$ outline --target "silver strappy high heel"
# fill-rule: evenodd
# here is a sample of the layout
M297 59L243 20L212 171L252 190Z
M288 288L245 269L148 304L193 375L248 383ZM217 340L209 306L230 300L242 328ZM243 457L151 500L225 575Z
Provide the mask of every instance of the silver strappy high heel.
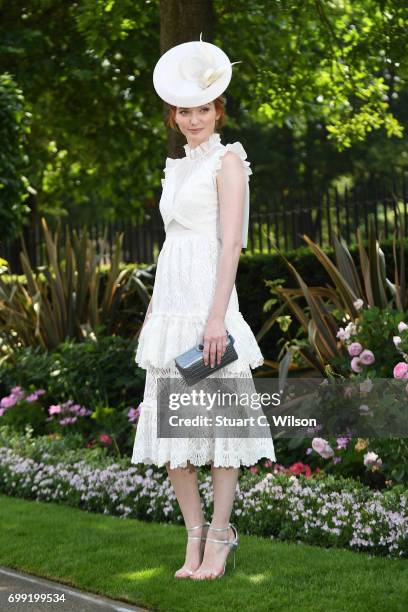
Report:
M226 544L233 550L234 556L233 558L234 564L233 566L235 570L236 565L235 556L235 552L238 546L239 542L239 537L237 529L233 524L229 523L228 527L220 528L215 528L210 525L209 530L221 532L223 531L227 531L231 528L233 531L235 536L234 540L227 540L229 539L222 540L214 539L207 537L207 541ZM221 578L225 573L226 564L228 555L224 563L223 571L218 574L213 573L211 574L217 578Z
M181 579L190 577L196 570L191 570L183 567L176 571L182 570L187 572L188 576L177 576L175 573L174 576L176 578ZM189 532L202 528L206 526L210 526L210 522L206 522L203 524L199 525L188 528L185 529ZM188 539L199 540L205 543L206 537L200 536L202 537L188 535ZM201 545L200 550L200 558L202 561L204 551L204 547L205 546Z

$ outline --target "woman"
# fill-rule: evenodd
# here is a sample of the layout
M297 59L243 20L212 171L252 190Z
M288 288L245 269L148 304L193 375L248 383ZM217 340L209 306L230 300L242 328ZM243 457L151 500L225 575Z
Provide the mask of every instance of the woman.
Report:
M231 549L238 547L238 532L230 520L240 465L252 465L263 457L276 461L271 432L264 438L157 438L157 379L164 377L181 378L173 359L198 343L203 342L203 359L206 364L218 364L226 348L227 330L233 336L238 358L209 376L252 379L251 369L263 364L263 357L253 334L239 310L235 281L240 252L247 243L249 207L249 176L252 172L240 142L224 145L217 130L224 116L223 92L229 84L232 72L228 58L219 47L199 41L182 44L172 48L160 58L153 75L154 86L160 97L170 105L170 126L180 130L186 138L185 157L178 159L167 158L160 208L166 232L166 238L158 259L153 293L140 335L135 359L139 366L146 369L146 382L131 462L165 465L182 513L188 533L185 563L175 574L176 578L211 579L224 575L226 559ZM210 464L214 491L214 512L211 523L205 522L198 487L196 466Z

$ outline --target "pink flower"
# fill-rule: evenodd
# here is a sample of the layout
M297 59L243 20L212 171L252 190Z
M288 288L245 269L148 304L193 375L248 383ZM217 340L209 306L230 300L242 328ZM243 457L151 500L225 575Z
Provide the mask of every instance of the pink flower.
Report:
M15 395L9 395L11 396L4 397L0 402L0 407L6 409L11 407L17 403L18 399Z
M353 358L351 361L351 368L354 372L358 373L362 371L362 369L360 366L361 360L360 362L360 357L353 357Z
M251 466L249 469L252 473L257 474L259 470L258 469L256 466Z
M353 357L360 355L360 354L363 349L362 345L358 342L354 342L349 345L348 350L349 355Z
M99 437L100 442L104 443L105 444L112 444L112 440L110 436L106 434L101 434Z
M18 401L24 397L24 392L20 386L16 386L11 389L11 395L15 396L17 400Z
M371 350L367 349L363 350L359 356L359 358L362 364L366 365L370 365L375 362L375 357Z
M55 414L61 413L61 406L59 405L51 405L48 410L48 411L50 415Z
M399 379L403 379L408 377L408 364L404 362L401 362L397 363L393 370L393 374L394 378Z
M320 455L324 458L327 459L333 456L334 452L327 441L322 438L313 438L312 443L312 448Z

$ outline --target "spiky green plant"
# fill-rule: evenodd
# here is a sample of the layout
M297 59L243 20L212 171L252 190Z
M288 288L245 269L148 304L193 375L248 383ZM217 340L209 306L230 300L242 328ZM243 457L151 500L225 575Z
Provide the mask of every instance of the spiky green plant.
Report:
M69 232L66 233L65 244L61 244L59 226L53 236L44 217L41 222L45 240L47 263L35 270L30 261L24 242L20 257L26 283L17 279L7 283L0 274L0 334L11 349L23 346L39 347L50 351L68 338L80 341L89 336L97 340L100 334L114 335L120 329L122 300L132 292L136 292L146 306L150 298L148 290L139 277L137 270L119 270L123 234L115 234L112 256L108 254L106 237L102 240L101 253L97 254L95 243L88 237L86 229L73 233L72 242ZM103 265L106 260L110 265Z
M296 350L311 367L326 375L332 366L332 361L343 349L336 337L339 323L334 311L351 320L358 318L358 309L355 305L356 300L362 300L363 307L378 306L381 310L387 307L402 310L406 309L408 301L404 255L404 232L400 220L394 228L393 239L394 283L387 278L384 254L380 247L375 230L374 217L370 215L369 222L368 253L364 247L360 229L356 231L361 277L343 238L334 236L332 242L334 251L335 263L306 235L302 236L333 282L333 287L310 287L273 242L274 247L296 279L300 289L285 288L281 286L274 286L273 290L284 302L268 319L256 335L259 342L288 308L291 311L307 335L309 347L293 347L280 369L288 367ZM301 298L306 300L308 307L308 313L297 303ZM397 244L399 248L399 263L397 255Z

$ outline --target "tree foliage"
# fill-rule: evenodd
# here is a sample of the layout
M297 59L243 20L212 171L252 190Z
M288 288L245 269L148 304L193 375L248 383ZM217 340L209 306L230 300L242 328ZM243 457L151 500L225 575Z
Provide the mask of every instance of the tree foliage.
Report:
M22 220L28 209L24 202L28 196L28 183L23 174L23 169L27 161L24 151L23 143L29 128L29 115L25 109L23 95L10 75L6 73L0 76L0 212L0 226L3 236L7 228L7 236L16 236L21 227Z
M219 44L233 61L243 61L233 67L233 77L227 92L229 122L226 132L244 131L260 174L266 189L277 183L281 189L327 182L337 173L384 167L385 155L405 168L403 140L405 117L406 73L408 6L401 0L302 0L197 0L211 4L216 19L207 30L215 33L214 43ZM147 208L157 201L166 146L166 131L163 121L163 106L152 87L152 72L160 52L160 0L84 0L75 3L41 0L7 2L0 0L0 73L7 68L26 100L27 108L32 116L32 126L26 149L29 159L26 175L38 198L41 213L71 214L84 222L105 218L130 218L141 208ZM182 0L170 0L179 15L189 11L190 4ZM199 32L187 31L185 39L198 38Z

